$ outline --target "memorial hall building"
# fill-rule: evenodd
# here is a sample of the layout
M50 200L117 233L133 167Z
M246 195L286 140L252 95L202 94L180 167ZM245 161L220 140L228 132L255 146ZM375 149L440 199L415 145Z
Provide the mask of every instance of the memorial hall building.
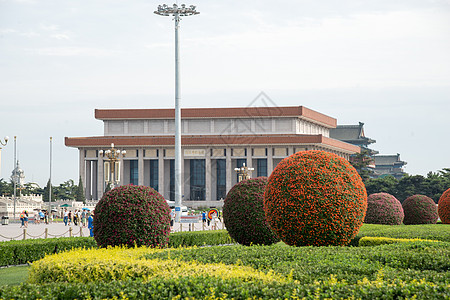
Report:
M248 107L226 108L186 108L181 110L182 178L183 205L190 207L221 207L226 194L238 180L238 175L234 169L245 165L253 169L251 177L269 176L278 163L284 158L298 151L319 150L331 152L349 160L350 155L360 152L360 147L330 137L330 129L336 128L337 120L331 117L302 106L293 107ZM104 153L114 143L114 148L126 151L126 155L120 158L120 185L132 184L150 186L157 190L167 200L174 200L175 181L174 177L175 109L95 109L95 118L102 121L104 125L104 136L80 137L65 137L65 145L79 149L79 172L83 181L87 200L99 200L106 189L104 169L104 164L108 159Z

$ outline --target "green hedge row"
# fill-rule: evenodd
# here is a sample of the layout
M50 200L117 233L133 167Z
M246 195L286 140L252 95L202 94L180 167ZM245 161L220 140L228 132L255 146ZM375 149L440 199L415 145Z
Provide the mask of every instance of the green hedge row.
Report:
M415 239L400 239L396 238L376 237L363 237L359 239L359 246L363 247L368 246L375 246L389 244L399 243L418 242L422 241L423 242L438 242L436 241L431 240Z
M97 245L94 239L89 237L65 237L61 238L38 239L15 241L4 242L0 242L0 266L26 264L26 263L35 261L42 258L46 255L76 248L82 248L84 247L89 248L96 247Z
M272 274L286 278L279 281L271 281L255 278L247 280L227 277L221 272L212 272L184 275L175 278L162 276L152 277L150 273L148 280L102 280L79 283L74 282L61 284L53 282L36 285L27 283L17 286L8 286L0 289L0 299L173 299L249 299L253 298L270 299L300 298L317 299L447 299L450 292L450 246L447 242L411 242L376 246L368 250L364 247L291 247L281 244L269 246L254 246L248 247L237 245L223 247L175 248L153 251L145 256L146 259L170 260L175 263L188 262L196 266L208 265L218 263L225 265L244 266L268 274Z
M256 282L243 282L239 280L224 280L218 277L184 277L176 279L166 280L162 278L154 279L147 282L135 281L118 281L103 283L72 283L62 284L54 283L42 285L25 284L5 287L0 292L0 299L32 300L37 299L45 299L49 300L58 299L133 299L371 299L448 299L448 288L443 284L438 285L428 282L410 282L406 283L399 280L397 285L383 281L367 282L351 285L331 280L327 282L318 282L311 284L297 284L293 282L283 284Z
M197 246L212 245L221 245L235 243L229 235L226 230L214 230L212 231L204 231L182 232L177 232L169 234L169 242L168 246L172 248L183 247Z
M69 238L64 238L36 239L4 242L0 242L0 266L25 264L42 258L46 255L76 248L88 248L97 247L97 244L93 238L89 237L73 237ZM233 242L226 230L218 230L214 231L182 232L169 234L169 247L182 247L195 246L212 245L229 244Z
M433 224L411 225L397 225L393 226L389 225L367 224L364 224L360 229L356 239L357 240L362 237L366 236L377 237L400 238L407 239L416 239L435 240L447 242L450 242L450 224Z

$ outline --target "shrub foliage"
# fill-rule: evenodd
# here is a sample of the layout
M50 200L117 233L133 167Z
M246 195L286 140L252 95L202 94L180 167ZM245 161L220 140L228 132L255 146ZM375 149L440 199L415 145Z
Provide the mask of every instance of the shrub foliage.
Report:
M166 201L160 194L150 187L140 186L128 185L115 188L104 195L95 208L94 217L94 237L99 246L104 247L111 245L118 245L139 246L144 245L154 247L163 247L167 245L170 231L170 209Z
M282 160L271 174L265 193L265 200L264 204L267 219L270 225L284 242L289 245L301 246L306 245L343 245L348 243L357 233L363 222L367 204L367 196L363 182L355 169L350 165L348 161L334 154L322 151L300 151Z
M278 242L279 238L275 234L267 222L264 210L264 192L268 181L267 177L260 177L242 181L234 186L228 193L224 201L223 212L224 223L231 237L237 242L243 245L259 244L260 245L269 245Z
M444 224L450 224L450 189L449 187L442 195L439 200L438 205L438 213L439 217Z
M430 198L424 195L414 195L409 197L402 203L402 207L404 212L404 218L403 223L406 225L429 224L436 224L438 217L437 207L434 201Z
M393 196L387 193L376 193L370 195L367 199L367 211L366 216L364 220L365 223L374 224L397 225L402 224L404 218L404 214L402 206L400 202Z

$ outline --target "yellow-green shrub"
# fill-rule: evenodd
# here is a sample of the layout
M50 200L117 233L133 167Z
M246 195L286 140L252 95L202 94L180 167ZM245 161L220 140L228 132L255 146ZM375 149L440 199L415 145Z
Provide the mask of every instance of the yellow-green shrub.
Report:
M413 239L392 238L382 237L363 237L359 239L359 246L374 246L386 244L402 243L415 242L439 242L434 240L417 239L419 238Z
M176 279L182 277L193 277L206 276L219 277L225 280L230 279L238 279L244 281L285 282L287 277L280 275L260 271L248 266L232 265L226 265L222 263L201 263L194 261L189 262L178 260L145 259L143 255L154 253L160 250L143 247L135 248L112 247L105 249L81 249L48 256L34 263L31 268L28 282L33 283L68 282L81 283L135 279L140 279L145 282L153 278Z

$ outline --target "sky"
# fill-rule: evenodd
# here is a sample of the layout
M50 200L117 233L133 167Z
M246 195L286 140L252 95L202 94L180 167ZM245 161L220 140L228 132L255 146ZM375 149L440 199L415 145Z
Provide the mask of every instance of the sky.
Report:
M197 0L193 2L178 2L197 6L198 15L183 18L180 26L181 84L181 107L238 107L258 104L257 96L263 91L276 106L304 106L336 118L339 125L364 123L365 135L377 141L370 146L382 154L400 154L400 158L406 162L405 171L410 174L425 174L450 167L449 113L450 109L450 0L341 0L217 1ZM153 13L162 1L136 0L0 0L0 138L10 136L9 144L2 148L0 177L8 181L13 168L14 156L13 136L17 136L17 156L26 177L25 181L45 186L50 176L50 137L53 137L52 152L52 181L55 186L69 179L78 180L78 150L64 146L64 137L103 136L103 122L94 118L94 108L174 108L174 23L171 17L162 17Z

